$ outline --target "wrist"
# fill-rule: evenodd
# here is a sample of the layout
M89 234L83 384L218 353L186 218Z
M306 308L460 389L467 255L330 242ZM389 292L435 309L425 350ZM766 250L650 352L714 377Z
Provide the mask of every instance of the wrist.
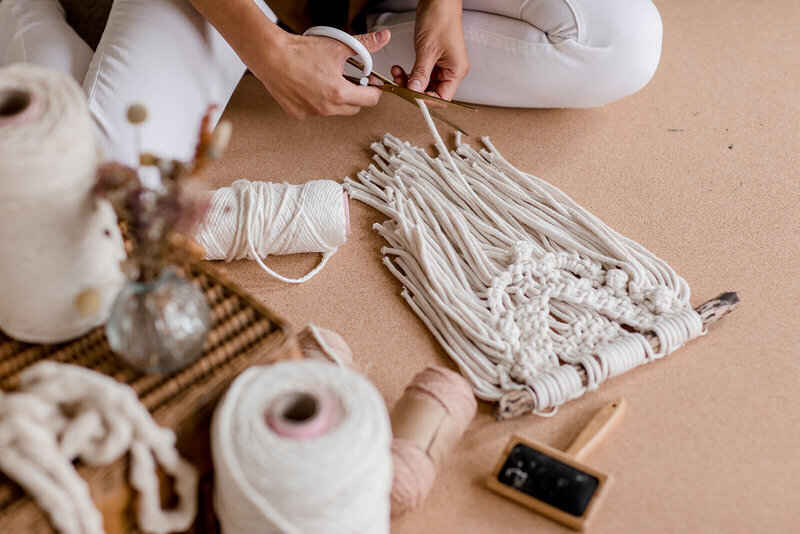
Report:
M284 47L289 34L283 30L270 20L252 0L228 0L221 2L214 0L188 0L192 5L214 26L249 68L258 68L266 59L273 55L273 50Z
M290 40L295 36L284 30L274 23L267 21L267 23L259 25L258 34L258 40L262 46L266 46L273 49L285 48Z
M449 26L456 22L460 26L461 22L462 8L462 0L420 0L417 6L417 24L433 24L437 26L442 24Z
M463 0L419 0L417 7L417 13L428 11L433 8L449 11L456 9L460 11L462 8Z
M275 70L280 70L279 62L285 57L285 51L289 45L292 38L297 37L283 30L271 21L266 21L265 25L261 24L251 32L242 33L244 37L237 47L232 45L242 60L249 69L257 74L260 78Z

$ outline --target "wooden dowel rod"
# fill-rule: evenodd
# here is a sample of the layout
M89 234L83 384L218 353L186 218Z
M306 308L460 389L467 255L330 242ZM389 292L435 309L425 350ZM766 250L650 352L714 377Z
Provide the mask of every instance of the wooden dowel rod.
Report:
M535 407L535 402L527 388L507 393L499 399L493 410L494 417L498 420L508 420L531 412ZM735 292L726 292L694 309L700 316L705 329L735 309L739 303L739 298ZM655 333L647 332L643 334L655 351L660 350L660 343ZM588 383L587 375L583 366L579 364L574 364L584 386Z

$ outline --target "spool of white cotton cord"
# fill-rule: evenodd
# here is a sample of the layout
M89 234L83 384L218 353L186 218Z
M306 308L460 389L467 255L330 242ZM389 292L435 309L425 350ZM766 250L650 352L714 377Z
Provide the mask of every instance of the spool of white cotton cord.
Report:
M0 244L0 328L10 336L28 342L60 342L76 337L105 322L114 299L123 280L119 265L125 256L114 213L108 203L96 201L91 194L99 156L85 95L73 79L63 74L31 65L18 64L0 69Z
M349 232L349 213L346 194L340 184L329 180L312 181L302 185L296 185L238 180L229 187L221 188L213 193L210 210L195 239L206 249L206 259L231 261L245 258L257 261L263 270L275 278L288 283L300 283L308 280L318 273L341 245L345 243ZM322 253L323 257L318 265L303 277L296 279L284 277L266 266L262 260L272 254L278 255L309 252Z
M304 360L277 363L269 366L251 368L236 379L215 412L212 425L212 450L215 472L214 507L224 534L278 533L295 534L389 533L390 507L389 497L392 484L391 429L386 408L380 395L372 384L356 372L331 363Z

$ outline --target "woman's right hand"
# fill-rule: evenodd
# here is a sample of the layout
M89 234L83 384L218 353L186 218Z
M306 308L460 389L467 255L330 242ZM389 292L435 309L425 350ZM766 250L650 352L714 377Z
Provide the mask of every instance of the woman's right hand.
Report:
M266 50L250 61L248 66L288 115L294 118L301 119L311 116L352 115L357 113L361 107L377 105L381 92L378 88L358 86L342 78L345 60L354 55L353 50L339 41L330 38L317 36L299 36L286 33L273 48ZM381 49L390 39L389 30L355 36L371 53Z

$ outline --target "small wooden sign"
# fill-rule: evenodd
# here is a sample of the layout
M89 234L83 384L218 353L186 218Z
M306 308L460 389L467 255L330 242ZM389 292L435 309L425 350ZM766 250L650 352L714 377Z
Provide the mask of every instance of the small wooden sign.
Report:
M584 428L566 452L514 435L509 442L486 482L488 488L495 492L576 530L584 531L611 483L610 476L586 465L581 461L608 433L623 415L626 405L623 399L617 399L599 410Z
M491 490L576 530L584 530L610 482L611 477L585 465L555 448L513 436L486 483Z

